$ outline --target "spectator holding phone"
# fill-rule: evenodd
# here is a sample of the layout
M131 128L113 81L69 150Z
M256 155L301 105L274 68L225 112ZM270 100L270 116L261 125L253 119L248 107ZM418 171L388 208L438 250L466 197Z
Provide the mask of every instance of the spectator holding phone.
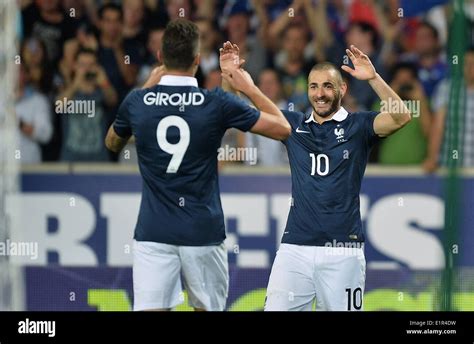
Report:
M95 52L89 49L81 49L76 56L72 81L59 96L55 104L55 111L57 115L62 116L63 134L63 144L61 154L61 161L106 161L110 159L101 139L105 136L106 127L105 106L111 107L116 105L118 99L115 91L109 81L103 68L99 66Z

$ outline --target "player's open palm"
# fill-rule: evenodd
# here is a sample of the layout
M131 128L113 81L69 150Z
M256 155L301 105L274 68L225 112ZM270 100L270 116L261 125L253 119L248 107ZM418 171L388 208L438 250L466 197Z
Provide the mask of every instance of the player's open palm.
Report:
M368 80L372 79L376 77L376 72L375 68L367 55L365 54L353 45L351 45L350 49L346 49L347 54L351 60L355 68L353 69L346 65L343 65L341 68L348 73L357 79L362 80Z
M241 60L239 55L240 51L237 45L228 41L224 43L222 48L220 48L220 67L222 71L228 73L232 74L232 72L240 68L245 62L242 58Z

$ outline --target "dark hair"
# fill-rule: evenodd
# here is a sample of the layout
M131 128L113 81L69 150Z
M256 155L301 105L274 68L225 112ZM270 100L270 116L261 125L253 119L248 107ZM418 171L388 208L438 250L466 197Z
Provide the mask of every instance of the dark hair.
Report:
M324 70L325 71L330 70L334 70L336 73L337 80L339 84L343 83L344 81L342 77L342 75L339 69L335 64L328 62L322 62L314 65L311 70L310 73L314 71L320 71Z
M170 69L187 70L191 67L199 49L199 28L193 23L184 19L177 19L167 24L163 37L162 48L162 58L165 66Z
M98 15L100 19L104 19L103 18L105 11L109 10L113 10L119 12L120 17L121 21L123 18L123 12L122 7L116 4L112 3L108 3L100 7L99 12L98 10Z
M87 54L92 55L97 58L97 52L94 50L89 48L81 47L78 51L75 56L75 61L77 61L78 57L83 54Z
M350 24L350 29L353 27L357 27L364 33L370 33L372 37L371 40L372 46L376 49L379 43L379 35L375 27L371 24L366 22L360 21L355 21Z

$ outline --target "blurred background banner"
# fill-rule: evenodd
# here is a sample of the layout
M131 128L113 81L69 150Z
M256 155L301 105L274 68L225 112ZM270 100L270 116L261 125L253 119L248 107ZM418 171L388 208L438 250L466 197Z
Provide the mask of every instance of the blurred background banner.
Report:
M11 235L11 242L37 242L37 250L29 255L11 256L11 262L25 267L26 310L129 310L132 303L132 238L140 201L141 181L138 174L124 173L85 165L73 172L31 172L22 174L22 193L8 198L7 209L19 209L24 216L13 220L19 231ZM445 262L441 235L444 225L444 206L442 196L442 178L435 176L426 178L415 171L403 170L398 173L384 169L370 168L365 178L361 193L361 215L367 238L365 249L368 265L365 304L366 310L435 310L440 308L441 277ZM247 310L262 309L270 270L285 225L290 203L290 179L288 174L258 173L260 169L254 168L251 173L224 173L221 177L222 202L226 219L227 235L226 244L229 252L230 282L228 310ZM472 205L466 200L460 206L466 215L460 222L458 260L462 277L453 284L454 308L460 310L474 310L474 238L470 233L474 220ZM474 193L474 175L466 175L460 179L466 195ZM185 302L179 309L188 309ZM101 170L101 173L85 171Z

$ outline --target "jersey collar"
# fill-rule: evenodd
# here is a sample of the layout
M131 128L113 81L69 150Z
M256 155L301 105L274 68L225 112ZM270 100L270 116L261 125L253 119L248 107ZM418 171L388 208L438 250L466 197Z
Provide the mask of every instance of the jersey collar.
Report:
M336 120L337 122L341 122L347 118L348 114L347 110L345 110L341 105L341 108L332 116L331 120ZM314 118L313 116L313 112L312 112L307 120L305 120L305 124L306 123L314 122L317 123Z
M159 85L170 86L191 86L198 87L198 83L196 78L187 76L165 75L163 76L162 76L160 80Z

